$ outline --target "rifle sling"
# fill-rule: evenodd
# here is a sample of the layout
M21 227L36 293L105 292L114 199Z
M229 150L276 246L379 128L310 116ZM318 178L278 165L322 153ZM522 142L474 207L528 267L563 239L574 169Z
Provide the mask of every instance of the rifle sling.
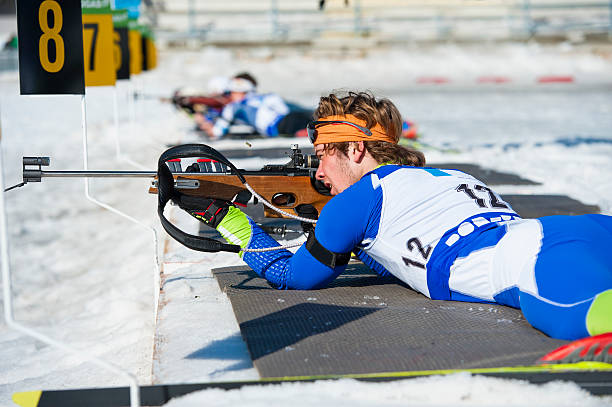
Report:
M158 162L158 213L162 226L170 236L185 246L193 250L208 252L217 252L222 251L239 253L242 248L238 245L229 244L213 239L189 234L183 231L171 223L164 215L164 210L169 200L174 200L178 201L183 194L176 190L174 186L174 178L170 170L166 164L167 160L178 158L199 157L211 158L224 164L233 169L235 173L243 183L247 182L238 169L221 154L207 145L197 144L187 144L170 148L161 155Z
M166 232L177 241L190 249L205 252L218 252L222 251L239 253L242 248L238 245L229 244L213 239L189 234L181 230L175 226L164 216L163 212L164 208L162 207L158 207L158 214L162 225Z
M219 152L208 145L200 144L185 144L172 147L165 151L159 158L158 164L164 163L169 160L180 158L190 158L194 157L209 158L225 164L233 170L232 174L237 176L243 184L246 183L246 180L238 168Z
M313 257L323 264L333 268L339 266L348 264L351 256L351 252L343 253L339 253L328 250L317 241L314 230L309 233L305 247Z

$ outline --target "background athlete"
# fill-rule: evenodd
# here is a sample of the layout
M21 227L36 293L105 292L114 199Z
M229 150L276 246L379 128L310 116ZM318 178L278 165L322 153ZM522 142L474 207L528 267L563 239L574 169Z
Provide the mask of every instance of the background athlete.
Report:
M316 120L308 125L308 132L320 161L316 176L329 186L334 196L323 209L314 231L294 255L286 249L260 253L242 252L241 257L255 272L279 289L317 289L325 286L343 272L352 250L367 265L381 275L392 274L416 290L433 299L499 303L521 309L525 317L534 327L555 338L574 339L612 332L612 217L603 215L555 216L523 220L493 190L464 172L423 167L425 162L423 154L397 145L402 126L399 112L392 102L364 93L350 93L346 96L330 95L322 98L315 113ZM210 199L203 207L188 212L219 231L225 239L244 248L277 247L278 243L264 232L246 215L228 202Z
M235 122L246 124L252 127L262 136L275 137L281 135L289 136L304 135L307 123L312 120L312 111L299 108L286 102L279 96L273 93L261 94L256 92L257 82L249 73L241 73L232 78L228 85L229 97L230 102L224 106L219 116L214 121L202 115L196 115L195 119L200 129L204 131L211 139L218 139L228 135L231 125Z

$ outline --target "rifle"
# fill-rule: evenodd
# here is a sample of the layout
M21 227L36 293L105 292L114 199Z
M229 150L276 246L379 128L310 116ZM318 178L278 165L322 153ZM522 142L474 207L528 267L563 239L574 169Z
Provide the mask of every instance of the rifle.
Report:
M209 109L215 109L220 111L230 100L228 96L223 94L217 95L181 95L178 90L169 97L139 92L133 92L133 97L136 99L147 99L158 100L165 103L172 103L174 107L180 110L184 110L186 113L191 114L198 112L205 112Z
M41 182L44 177L80 177L93 178L116 177L138 177L153 178L148 193L158 194L158 213L162 226L175 239L191 249L209 252L224 251L239 252L241 247L200 236L190 235L179 229L166 219L163 212L168 200L178 200L182 196L219 199L233 202L237 205L246 206L253 194L255 204L260 200L264 203L264 216L271 218L294 218L302 221L302 227L305 232L310 231L317 218L321 210L331 197L328 188L314 177L318 163L317 156L303 155L297 144L291 146L291 155L288 163L280 165L266 165L260 170L255 171L239 169L219 152L208 145L200 144L187 144L173 147L165 151L158 159L158 171L49 171L42 168L50 165L50 157L23 157L23 182L7 189L12 189L30 182ZM196 158L183 172L181 159ZM271 227L266 231L285 233L287 228Z

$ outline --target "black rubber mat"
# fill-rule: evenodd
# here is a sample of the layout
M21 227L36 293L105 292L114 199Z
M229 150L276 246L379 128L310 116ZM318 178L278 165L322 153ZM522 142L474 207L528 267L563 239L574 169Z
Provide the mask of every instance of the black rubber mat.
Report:
M213 269L221 288L229 297L254 364L262 377L269 377L449 369L530 365L541 356L567 342L549 338L529 325L518 310L498 305L444 301L433 301L415 292L392 277L378 277L361 264L349 264L346 272L333 282L329 288L310 291L285 291L273 289L246 266Z
M593 214L600 213L600 208L595 205L586 205L579 201L563 195L515 195L509 194L507 195L501 195L503 199L510 204L515 211L524 218L533 218L554 215L570 215Z
M426 164L431 167L445 169L455 169L469 174L488 185L539 185L539 183L523 178L515 174L501 172L481 167L474 164L454 163L430 164Z

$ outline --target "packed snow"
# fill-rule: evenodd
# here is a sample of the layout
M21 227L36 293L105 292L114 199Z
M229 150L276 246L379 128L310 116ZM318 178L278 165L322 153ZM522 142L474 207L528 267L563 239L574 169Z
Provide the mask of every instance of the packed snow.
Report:
M158 68L114 87L88 88L85 100L90 169L130 170L155 169L159 154L173 143L205 141L193 132L193 121L160 99L183 87L205 89L211 77L248 70L258 78L261 91L277 92L289 100L314 108L319 97L335 89L367 90L394 100L404 116L418 124L429 163L468 162L511 173L542 183L536 186L504 186L496 189L502 193L563 194L601 208L602 213L612 214L612 49L582 46L522 44L470 47L444 46L378 49L362 57L321 52L301 53L282 49L163 51ZM226 295L221 292L211 272L212 268L242 264L237 255L194 253L167 239L156 218L156 197L147 193L149 179L120 178L90 180L92 196L140 221L138 225L95 204L85 196L84 179L45 179L39 184L29 184L6 193L15 320L135 375L141 384L257 379ZM387 383L363 383L352 380L246 388L228 392L212 389L169 401L168 406L216 405L309 405L522 406L612 406L612 399L592 396L569 382L537 386L522 382L459 374ZM21 182L21 156L51 156L51 170L83 169L82 99L78 96L20 96L17 73L0 74L0 113L5 186ZM13 391L129 385L125 378L10 329L0 322L0 406L10 406ZM298 142L306 147L305 139L243 140L216 141L214 148L261 148ZM163 292L157 297L154 238L150 228L157 230ZM574 84L538 84L536 78L547 75L572 75ZM172 209L168 215L193 233L199 225ZM506 76L512 81L502 84L478 84L480 76ZM449 77L449 84L429 85L417 83L424 76ZM235 160L239 167L258 169L264 159Z

